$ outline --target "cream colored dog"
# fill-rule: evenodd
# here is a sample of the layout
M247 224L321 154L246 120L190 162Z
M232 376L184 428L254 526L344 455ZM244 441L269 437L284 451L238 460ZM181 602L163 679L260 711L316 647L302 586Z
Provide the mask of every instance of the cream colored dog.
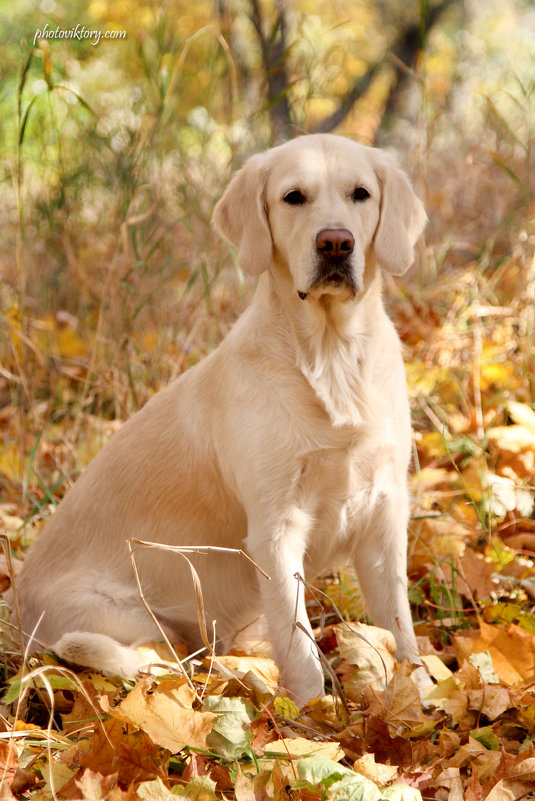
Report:
M267 581L245 558L217 553L195 556L208 620L216 619L216 634L227 648L235 632L263 610L283 685L303 701L323 692L323 675L296 575L312 575L342 560L354 563L372 620L395 635L398 657L418 658L406 591L407 472L411 445L409 408L399 339L383 308L381 269L399 276L412 264L414 242L424 227L425 214L408 181L384 153L331 134L300 137L250 159L233 179L214 211L214 227L236 247L242 269L260 277L252 303L219 348L150 401L119 430L76 482L31 548L17 583L25 633L31 632L44 611L36 636L66 660L111 672L133 675L142 660L131 646L161 637L138 594L126 541L131 537L175 545L243 547L272 578ZM143 551L137 557L144 596L169 636L199 646L197 607L189 570L182 557L159 551Z

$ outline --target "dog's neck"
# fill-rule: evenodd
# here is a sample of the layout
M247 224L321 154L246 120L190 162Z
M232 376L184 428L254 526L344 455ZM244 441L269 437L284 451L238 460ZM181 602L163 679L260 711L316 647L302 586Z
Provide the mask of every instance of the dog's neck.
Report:
M296 364L322 404L334 427L358 427L372 416L369 406L371 374L370 339L379 314L384 314L381 298L382 284L380 273L374 264L369 264L364 289L356 298L327 293L302 300L295 291L291 291L283 274L275 271L264 274L259 292L268 294L273 311L278 310L280 321L280 331L290 343Z

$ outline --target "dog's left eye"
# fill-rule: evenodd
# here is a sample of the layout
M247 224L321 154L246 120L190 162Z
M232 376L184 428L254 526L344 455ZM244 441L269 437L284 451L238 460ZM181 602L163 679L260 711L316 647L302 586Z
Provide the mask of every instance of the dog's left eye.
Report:
M362 186L359 186L354 189L352 196L353 201L360 202L364 201L370 197L370 194L366 188Z
M283 196L283 201L291 205L301 205L305 203L306 199L304 195L298 190L291 190Z

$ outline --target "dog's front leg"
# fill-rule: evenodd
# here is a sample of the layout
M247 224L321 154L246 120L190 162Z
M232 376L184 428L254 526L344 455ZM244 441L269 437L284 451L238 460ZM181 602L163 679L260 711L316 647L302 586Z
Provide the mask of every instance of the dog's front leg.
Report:
M420 663L407 592L407 538L408 506L407 493L387 492L381 494L371 522L364 535L358 538L354 561L359 581L372 622L376 625L390 630L394 635L397 646L397 659L408 659L415 663Z
M295 507L277 524L266 525L266 520L250 524L247 542L249 553L270 576L270 582L260 577L260 588L263 610L266 617L274 657L280 669L280 678L282 686L296 697L298 702L303 704L311 698L324 693L324 678L305 604L303 585L295 578L296 574L304 575L304 559L308 535L311 525L311 517L301 509Z

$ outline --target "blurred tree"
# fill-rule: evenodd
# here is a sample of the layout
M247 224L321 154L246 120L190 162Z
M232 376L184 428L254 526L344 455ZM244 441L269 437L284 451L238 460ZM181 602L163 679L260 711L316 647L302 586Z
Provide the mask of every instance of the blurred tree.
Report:
M419 7L414 7L414 14L403 14L395 30L395 34L387 50L380 53L377 59L369 62L364 73L357 75L343 94L338 96L336 109L310 125L311 132L330 132L343 123L352 110L357 100L369 89L378 73L387 65L394 65L396 77L390 82L387 108L393 107L406 82L407 76L411 74L432 28L440 22L443 12L459 0L442 0L430 6L428 0L419 0ZM272 139L277 140L289 138L297 124L293 114L290 99L292 87L297 78L292 72L289 56L292 46L288 41L288 20L289 10L287 0L275 0L274 6L270 8L256 0L248 0L248 15L255 33L261 58L262 79L265 95L265 106L268 110ZM376 4L383 18L385 29L393 16L393 3L383 1ZM219 13L229 14L224 0L216 0ZM248 72L237 50L235 54L241 67L242 75L247 76Z
M428 0L420 0L420 10L419 19L411 22L401 31L395 46L391 50L390 57L396 67L394 80L390 87L389 97L385 109L385 117L389 116L395 109L412 70L416 63L419 55L426 45L428 37L433 27L440 24L443 14L454 4L464 10L464 3L453 0L441 0L430 8Z
M265 25L259 0L250 0L252 22L259 41L267 91L267 102L273 138L277 139L285 136L291 123L290 116L290 107L288 101L287 39L286 5L285 0L277 0L270 26L270 30L267 36L264 32Z

